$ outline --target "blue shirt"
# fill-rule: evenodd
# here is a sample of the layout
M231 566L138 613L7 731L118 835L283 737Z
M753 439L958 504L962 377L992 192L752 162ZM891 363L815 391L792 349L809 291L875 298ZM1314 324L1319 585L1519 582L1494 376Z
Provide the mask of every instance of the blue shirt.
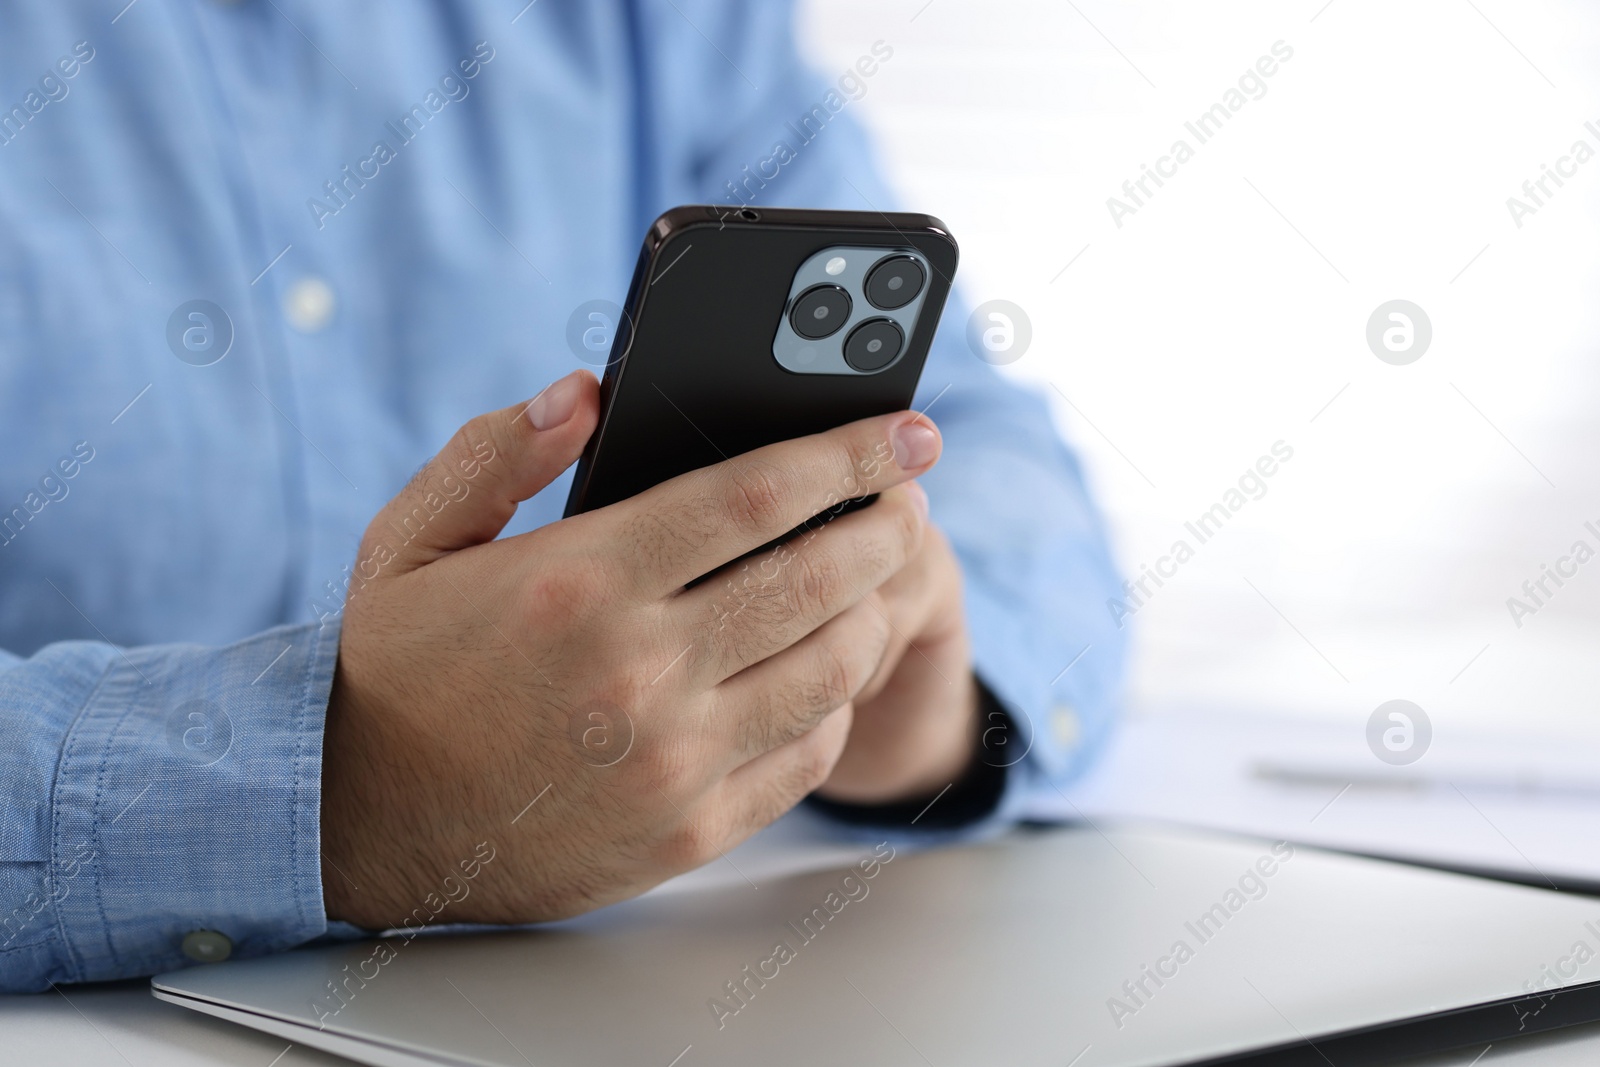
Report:
M569 316L592 299L622 300L646 225L667 206L700 201L887 210L895 201L874 172L855 103L872 78L894 77L893 42L865 42L856 68L819 75L796 58L788 3L729 0L546 0L535 4L417 0L174 0L119 3L55 0L0 8L0 813L0 990L124 977L184 966L186 934L219 931L238 957L284 949L325 933L318 840L321 726L337 652L342 587L369 518L468 417L525 398L581 362L566 340ZM1005 797L977 832L1015 818L1032 791L1073 774L1108 729L1123 651L1104 603L1118 593L1099 521L1041 400L1005 383L965 345L966 309L953 300L924 374L919 406L931 403L946 440L944 460L922 483L963 564L976 667L1015 719ZM558 520L569 485L565 477L520 510L508 534Z

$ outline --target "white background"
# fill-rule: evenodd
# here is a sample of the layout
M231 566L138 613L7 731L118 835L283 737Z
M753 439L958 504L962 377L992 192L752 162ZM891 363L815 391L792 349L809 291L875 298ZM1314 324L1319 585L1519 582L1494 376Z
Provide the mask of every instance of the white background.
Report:
M896 49L854 109L878 135L884 164L910 207L943 217L963 245L962 283L969 301L1008 298L1031 315L1034 345L1010 371L1045 390L1106 508L1125 573L1154 560L1276 440L1288 442L1295 457L1135 618L1134 706L1227 709L1363 719L1383 700L1410 698L1441 724L1574 734L1600 742L1592 710L1600 677L1600 559L1517 629L1505 601L1582 535L1584 519L1600 520L1596 370L1599 159L1593 160L1517 229L1505 201L1582 138L1600 149L1585 120L1600 122L1600 15L1591 4L1497 0L1196 4L1045 0L809 0L801 38L824 71L842 71L880 37ZM1417 302L1430 316L1435 337L1423 358L1407 367L1380 363L1364 341L1368 315L1395 297ZM1214 139L1200 146L1184 129L1280 39L1295 53ZM1181 136L1197 154L1119 229L1105 202Z

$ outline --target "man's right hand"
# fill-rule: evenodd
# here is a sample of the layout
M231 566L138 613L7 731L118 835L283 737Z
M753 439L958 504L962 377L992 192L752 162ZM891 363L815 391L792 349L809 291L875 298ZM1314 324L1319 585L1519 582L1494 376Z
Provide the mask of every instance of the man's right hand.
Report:
M324 742L322 820L324 902L329 917L371 928L398 926L432 897L456 900L440 921L527 922L568 917L630 896L716 857L781 815L827 778L848 737L851 697L872 677L892 633L873 591L917 552L927 523L926 498L910 480L934 465L941 443L927 419L905 411L771 446L674 479L631 499L504 540L495 540L516 509L575 461L598 422L595 379L581 370L552 385L533 401L467 422L437 457L373 520L363 540L346 608ZM745 563L733 562L840 501L877 491L880 500ZM477 876L459 900L444 884L460 885L468 866ZM484 841L494 849L492 864L472 863Z

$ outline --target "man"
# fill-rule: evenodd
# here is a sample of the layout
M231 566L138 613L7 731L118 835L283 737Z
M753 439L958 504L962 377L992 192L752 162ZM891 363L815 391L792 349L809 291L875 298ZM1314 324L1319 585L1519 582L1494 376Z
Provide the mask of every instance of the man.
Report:
M1122 651L1102 604L1116 589L1098 520L1040 402L1003 384L962 345L963 310L952 304L928 364L918 408L775 447L664 484L618 506L558 522L573 463L598 418L597 384L564 340L575 308L623 293L645 227L665 207L697 201L888 209L853 112L870 79L894 77L894 41L862 42L862 61L839 77L819 78L796 59L787 5L685 0L545 0L541 4L166 0L112 9L85 1L7 7L0 34L0 649L0 989L33 990L284 949L330 932L408 922L423 901L439 921L531 922L575 914L631 895L723 852L807 796L846 831L943 836L992 831L1087 761L1107 727ZM882 498L829 526L753 595L733 560L788 528L846 477ZM440 897L442 878L471 871L471 895Z

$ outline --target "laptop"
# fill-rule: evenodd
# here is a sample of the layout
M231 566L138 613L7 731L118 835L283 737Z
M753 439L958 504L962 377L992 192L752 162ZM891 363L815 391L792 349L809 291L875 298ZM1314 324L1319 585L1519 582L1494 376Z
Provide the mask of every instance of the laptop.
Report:
M380 1067L636 1064L675 1067L764 1064L1110 1067L1191 1064L1365 1065L1447 1048L1479 1046L1600 1017L1600 963L1600 901L1298 846L1172 828L1019 830L995 841L912 854L883 843L832 869L686 892L655 893L575 919L533 928L391 937L189 969L153 979L157 998Z

